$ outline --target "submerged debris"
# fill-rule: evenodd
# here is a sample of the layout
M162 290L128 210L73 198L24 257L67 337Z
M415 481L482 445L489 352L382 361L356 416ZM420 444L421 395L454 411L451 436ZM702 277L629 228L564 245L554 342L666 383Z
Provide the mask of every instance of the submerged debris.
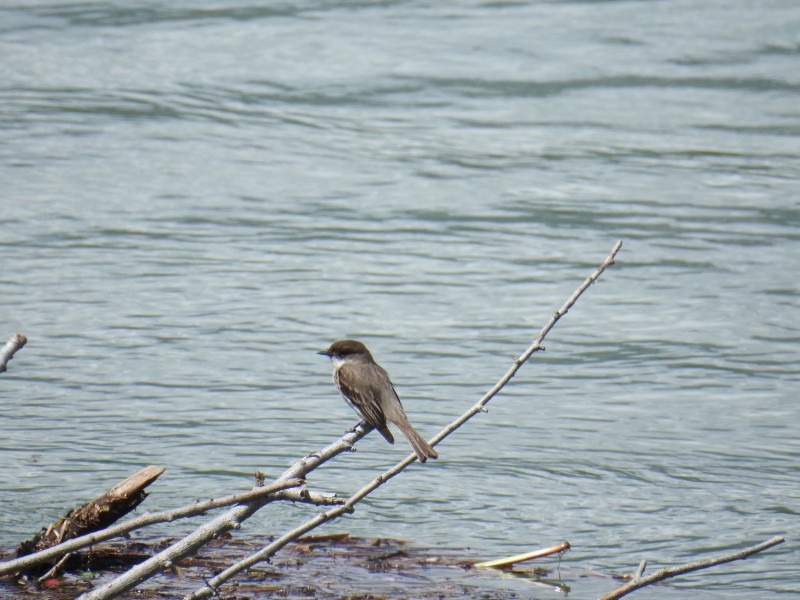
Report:
M471 567L474 562L462 550L421 548L401 540L361 538L343 534L303 537L288 546L269 563L261 563L221 590L224 598L253 598L379 600L410 598L443 600L453 598L473 598L520 599L519 588L502 579L502 575L492 576ZM64 576L39 582L33 577L12 581L0 581L0 599L4 600L28 595L53 600L70 599L106 581L159 551L166 543L117 540L76 554L65 567ZM136 597L142 599L180 597L200 587L204 580L263 545L264 539L224 536L208 545L197 555L180 561L171 570L149 580L137 588ZM540 577L531 573L532 580Z

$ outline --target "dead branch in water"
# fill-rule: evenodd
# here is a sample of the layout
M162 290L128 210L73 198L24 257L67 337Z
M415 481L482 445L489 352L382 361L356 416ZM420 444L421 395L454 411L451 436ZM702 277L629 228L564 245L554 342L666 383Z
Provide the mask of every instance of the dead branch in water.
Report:
M664 580L691 572L708 568L730 562L743 559L784 542L786 538L780 537L773 537L771 539L754 546L729 554L717 557L662 569L646 577L641 577L642 568L640 567L636 577L624 585L602 596L599 600L615 600L644 587Z
M556 554L561 554L569 550L571 546L569 542L565 542L556 546L527 553L499 559L477 563L473 566L477 568L506 568L518 563L523 562Z

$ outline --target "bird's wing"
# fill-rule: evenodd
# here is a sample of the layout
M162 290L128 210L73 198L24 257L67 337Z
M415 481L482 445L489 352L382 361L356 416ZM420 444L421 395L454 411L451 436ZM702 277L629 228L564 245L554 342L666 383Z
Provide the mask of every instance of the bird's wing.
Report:
M357 410L368 424L381 431L386 429L386 420L380 404L380 388L370 382L361 381L356 385L354 370L346 362L337 370L336 375L338 386L346 400Z

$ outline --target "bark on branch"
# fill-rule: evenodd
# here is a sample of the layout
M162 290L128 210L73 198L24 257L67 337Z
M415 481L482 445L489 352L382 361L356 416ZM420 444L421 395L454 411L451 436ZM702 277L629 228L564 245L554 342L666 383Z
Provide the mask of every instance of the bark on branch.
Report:
M148 466L116 485L103 495L70 512L60 520L44 529L32 539L22 543L17 548L17 556L23 556L49 548L67 540L107 527L137 507L148 496L144 490L164 472L164 467Z
M27 342L27 338L23 335L18 333L12 335L0 351L0 373L7 371L7 365L17 351L21 349Z

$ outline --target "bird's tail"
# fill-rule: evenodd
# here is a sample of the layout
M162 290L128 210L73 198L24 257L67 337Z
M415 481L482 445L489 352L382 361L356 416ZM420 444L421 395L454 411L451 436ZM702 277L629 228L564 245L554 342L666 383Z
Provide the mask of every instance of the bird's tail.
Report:
M406 421L401 422L395 421L393 422L408 441L409 441L421 463L425 463L428 458L437 459L439 455L416 430Z

